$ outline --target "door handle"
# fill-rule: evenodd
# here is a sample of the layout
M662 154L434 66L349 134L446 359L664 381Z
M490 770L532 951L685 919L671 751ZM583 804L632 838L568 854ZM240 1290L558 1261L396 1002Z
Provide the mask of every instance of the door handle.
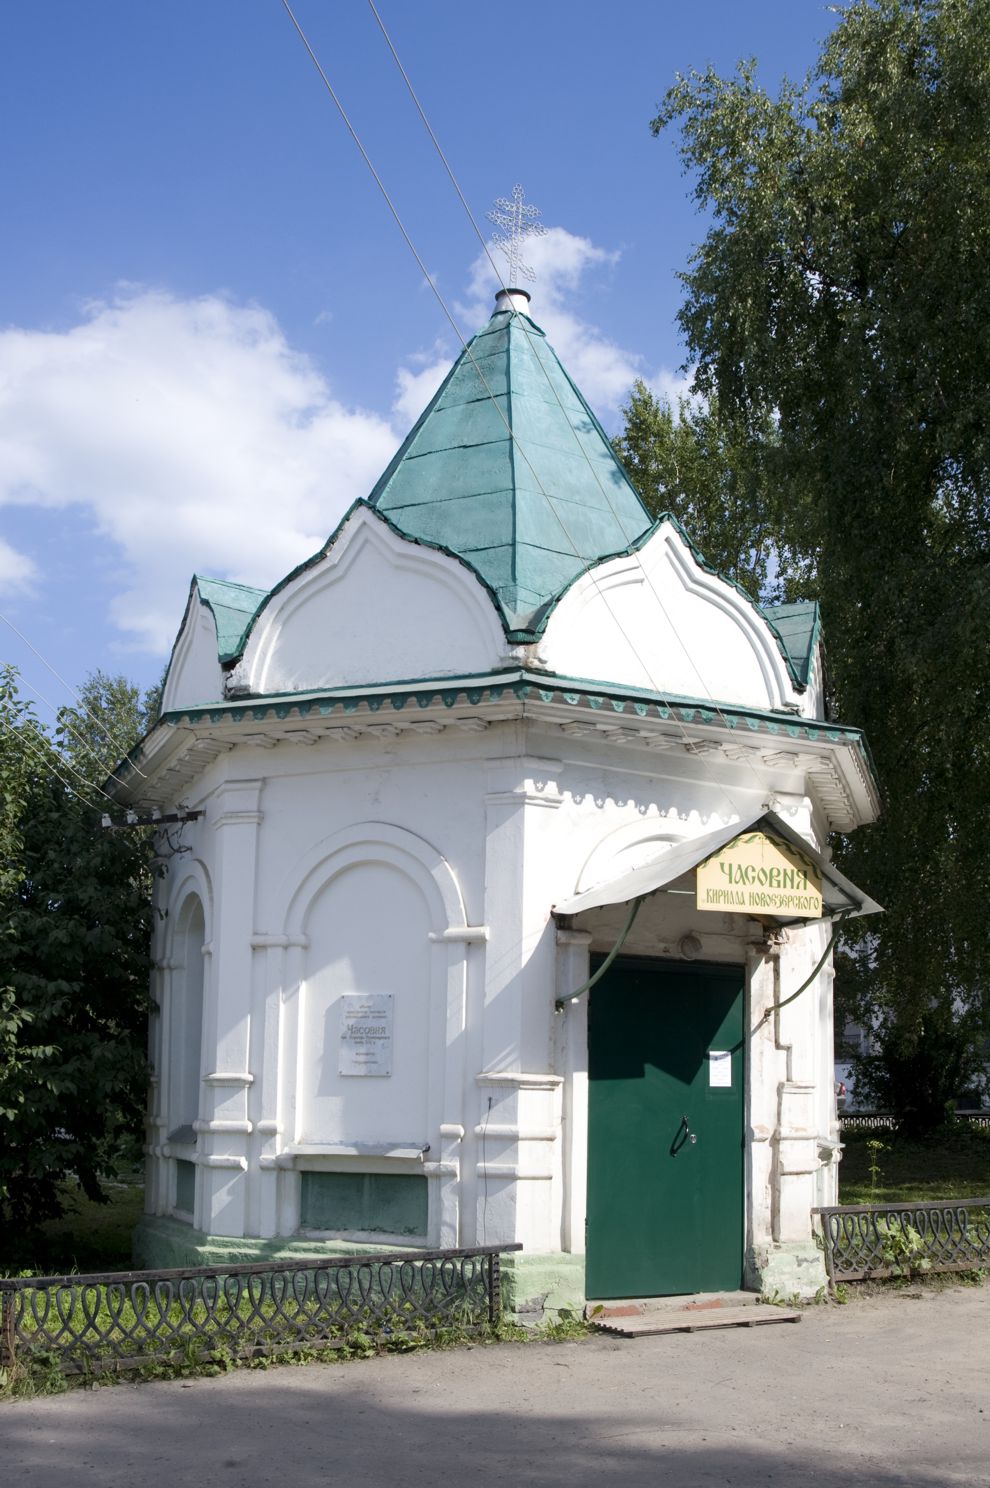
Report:
M694 1145L697 1141L697 1135L690 1130L688 1117L684 1115L672 1141L670 1149L670 1155L675 1158L685 1145L689 1144Z

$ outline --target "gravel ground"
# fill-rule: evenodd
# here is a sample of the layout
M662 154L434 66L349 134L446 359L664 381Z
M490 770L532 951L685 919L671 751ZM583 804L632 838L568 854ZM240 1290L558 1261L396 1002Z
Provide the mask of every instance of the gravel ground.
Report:
M701 1488L712 1484L908 1488L990 1488L990 1287L860 1297L844 1307L810 1307L799 1324L620 1340L603 1336L569 1343L484 1346L325 1365L241 1371L220 1378L119 1385L0 1406L0 1473L5 1483L32 1488L180 1488L207 1483L225 1488L308 1488L328 1484L375 1488L433 1483Z

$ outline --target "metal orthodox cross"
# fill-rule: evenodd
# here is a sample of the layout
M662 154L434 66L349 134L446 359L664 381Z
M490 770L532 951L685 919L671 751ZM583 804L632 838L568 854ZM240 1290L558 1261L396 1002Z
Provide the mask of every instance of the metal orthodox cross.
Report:
M534 270L520 259L521 244L526 237L546 235L547 228L538 220L541 215L539 208L524 202L524 191L520 183L513 186L512 199L498 198L486 216L495 226L505 230L493 235L493 243L506 254L508 261L508 273L507 288L517 284L520 275L531 280L535 277Z

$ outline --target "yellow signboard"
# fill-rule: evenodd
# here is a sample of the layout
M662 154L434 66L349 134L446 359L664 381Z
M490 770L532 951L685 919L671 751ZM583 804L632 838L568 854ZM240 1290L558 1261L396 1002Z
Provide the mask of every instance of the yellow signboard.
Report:
M736 838L699 866L696 873L698 909L756 915L763 913L787 916L820 917L823 912L821 875L817 867L795 849L761 832L754 832Z

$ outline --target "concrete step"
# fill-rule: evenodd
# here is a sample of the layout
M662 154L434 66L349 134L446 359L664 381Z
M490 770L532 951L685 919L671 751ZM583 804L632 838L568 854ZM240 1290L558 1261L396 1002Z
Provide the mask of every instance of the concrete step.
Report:
M801 1322L802 1311L786 1309L771 1305L761 1306L744 1305L732 1307L715 1306L710 1308L654 1309L623 1317L597 1315L589 1320L595 1329L620 1337L635 1337L658 1334L692 1332L717 1328L761 1326L787 1322Z

